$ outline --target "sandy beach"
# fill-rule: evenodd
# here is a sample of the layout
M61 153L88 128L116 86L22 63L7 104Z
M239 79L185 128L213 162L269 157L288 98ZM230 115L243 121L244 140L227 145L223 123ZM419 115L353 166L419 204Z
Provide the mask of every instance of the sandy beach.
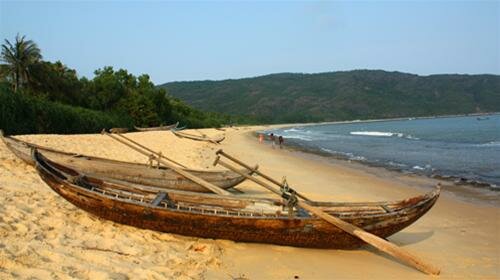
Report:
M443 192L435 207L414 224L388 239L418 255L443 270L439 277L430 277L368 247L350 251L310 249L195 238L138 229L99 219L77 208L60 197L41 181L33 168L25 164L0 143L0 279L239 279L332 279L500 279L500 207L491 203L482 203L480 198L468 199L447 190L454 187L448 182L444 182ZM428 192L437 181L426 178L363 166L353 163L337 161L285 149L273 149L267 144L259 144L250 132L264 128L258 126L231 128L221 131L210 129L199 130L208 135L225 134L226 140L219 145L176 138L171 132L153 132L129 133L127 136L188 166L200 169L218 169L212 166L216 150L222 149L251 164L259 164L260 170L278 179L286 176L289 183L299 191L316 200L349 201L374 201L399 199ZM42 145L68 151L128 161L147 163L146 157L118 143L103 134L86 135L26 135L18 138ZM246 181L236 188L249 194L263 195L267 192L251 182Z

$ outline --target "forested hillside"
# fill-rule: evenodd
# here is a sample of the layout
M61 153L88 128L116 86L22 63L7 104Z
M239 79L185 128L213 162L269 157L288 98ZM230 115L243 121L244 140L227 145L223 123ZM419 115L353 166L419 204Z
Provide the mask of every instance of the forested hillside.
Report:
M252 78L216 81L199 81L166 83L160 86L176 97L199 109L230 114L241 114L250 116L262 122L278 123L283 122L304 122L403 117L474 113L500 111L500 75L438 75L422 76L397 72L389 72L378 70L354 70L356 71L322 73L316 74L296 74L290 73L274 74Z

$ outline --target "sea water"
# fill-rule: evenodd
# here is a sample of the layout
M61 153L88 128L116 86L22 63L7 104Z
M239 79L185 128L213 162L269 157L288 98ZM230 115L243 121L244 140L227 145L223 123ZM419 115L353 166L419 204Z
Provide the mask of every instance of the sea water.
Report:
M286 144L337 157L400 170L434 176L450 177L461 182L487 183L488 187L493 190L500 190L500 115L490 115L486 116L471 116L417 119L412 118L403 120L355 122L294 127L265 131L284 136Z

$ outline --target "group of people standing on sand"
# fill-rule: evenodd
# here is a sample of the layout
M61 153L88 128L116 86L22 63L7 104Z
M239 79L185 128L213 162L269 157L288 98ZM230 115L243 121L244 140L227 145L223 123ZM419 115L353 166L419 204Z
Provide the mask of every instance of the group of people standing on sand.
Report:
M274 134L275 133L270 133L269 135L269 139L271 142L272 148L274 149L277 144L279 145L280 149L282 149L284 141L284 140L283 136L279 135L277 138ZM260 133L259 136L259 143L261 143L262 144L264 140L264 134Z

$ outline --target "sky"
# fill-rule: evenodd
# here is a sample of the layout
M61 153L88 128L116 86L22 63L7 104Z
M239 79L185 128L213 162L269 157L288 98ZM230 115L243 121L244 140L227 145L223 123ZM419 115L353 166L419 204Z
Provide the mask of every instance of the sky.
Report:
M107 66L126 69L135 75L147 73L156 84L174 81L240 78L283 72L311 73L360 69L379 69L412 73L422 75L449 73L480 74L500 74L500 1L394 1L276 2L213 2L109 1L78 1L36 2L0 0L0 40L13 40L18 33L36 42L42 51L44 60L53 61L59 60L82 75L92 79L94 70Z

